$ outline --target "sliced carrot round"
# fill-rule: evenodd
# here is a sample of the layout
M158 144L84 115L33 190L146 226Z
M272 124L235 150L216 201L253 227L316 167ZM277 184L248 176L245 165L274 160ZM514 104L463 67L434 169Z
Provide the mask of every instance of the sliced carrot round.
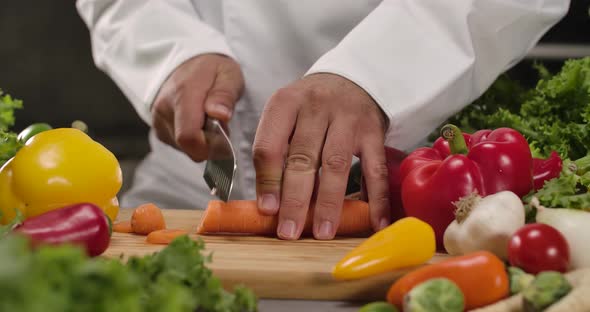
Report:
M113 224L112 228L113 232L124 233L133 233L133 229L131 225L131 221L129 220L125 220L127 221L120 221Z
M177 229L163 229L159 230L153 231L146 236L146 242L153 244L168 244L178 237L183 235L187 235L188 231Z
M137 207L134 211L131 218L131 224L134 233L139 234L146 235L154 231L161 230L166 228L165 221L161 211L159 207L152 203L147 203Z

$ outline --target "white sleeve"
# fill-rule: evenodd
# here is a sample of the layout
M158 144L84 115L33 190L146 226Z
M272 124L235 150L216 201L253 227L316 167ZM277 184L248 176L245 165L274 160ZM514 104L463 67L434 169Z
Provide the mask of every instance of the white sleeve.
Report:
M79 14L90 31L93 58L96 66L107 74L118 86L133 105L139 115L147 124L151 125L150 107L161 85L176 67L193 56L205 53L217 53L234 57L222 34L201 21L193 5L187 0L78 0L76 6Z
M321 57L309 70L306 75L323 72L338 74L354 82L366 91L380 106L389 118L390 123L386 136L386 145L405 150L410 149L421 141L442 122L481 95L500 74L522 60L546 32L568 12L570 0L385 0L359 24L334 48Z

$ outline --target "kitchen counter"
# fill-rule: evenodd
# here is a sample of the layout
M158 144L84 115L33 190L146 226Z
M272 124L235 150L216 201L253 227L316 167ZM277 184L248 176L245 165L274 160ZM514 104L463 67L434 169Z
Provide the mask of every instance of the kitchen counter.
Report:
M277 300L261 299L259 302L259 312L266 312L278 311L285 312L301 312L299 311L312 312L318 311L327 312L356 312L365 303L357 302L333 301L296 300Z

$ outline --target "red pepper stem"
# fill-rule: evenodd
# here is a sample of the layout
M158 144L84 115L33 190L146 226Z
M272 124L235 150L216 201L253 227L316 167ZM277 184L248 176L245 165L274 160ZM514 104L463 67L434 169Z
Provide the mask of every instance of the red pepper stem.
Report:
M468 151L467 145L460 129L456 126L451 124L447 124L441 128L441 136L449 143L449 147L452 154L460 154L467 155Z

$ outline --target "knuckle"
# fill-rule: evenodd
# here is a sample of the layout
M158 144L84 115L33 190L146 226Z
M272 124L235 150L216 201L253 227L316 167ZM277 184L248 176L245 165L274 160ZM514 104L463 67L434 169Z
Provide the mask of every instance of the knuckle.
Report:
M162 142L171 145L175 144L174 143L170 138L167 132L168 131L161 130L161 128L154 128L156 137Z
M305 94L307 99L312 103L320 103L324 101L332 96L332 92L328 88L322 87L314 87L306 90Z
M385 163L381 163L370 167L368 171L364 174L368 179L377 180L387 180L389 176L389 171L387 166Z
M328 218L334 213L341 209L341 205L338 205L335 199L329 198L330 199L325 199L320 202L318 202L318 211L321 211L321 213L324 218Z
M323 102L319 100L311 100L307 102L306 103L305 108L307 109L310 114L314 116L319 114L322 112Z
M300 95L302 94L293 88L285 87L277 90L273 96L270 102L273 103L279 103L283 102L292 101L302 96Z
M276 177L268 175L262 174L257 174L256 179L256 183L260 186L265 187L276 188L281 186L281 181L280 177Z
M175 133L175 141L177 145L183 148L195 145L199 142L198 141L195 133L193 133L185 131L180 130Z
M285 164L286 170L301 172L316 172L316 162L312 155L308 153L304 152L297 152L288 156Z
M390 200L387 192L383 194L380 194L375 197L377 198L370 198L369 200L371 205L380 209L386 210L390 208Z
M220 103L231 108L233 105L237 97L237 95L234 91L218 88L214 88L209 91L208 93L208 97L210 98L214 98L216 102Z
M161 118L164 118L164 116L169 115L168 97L165 95L159 95L154 102L152 109L152 115L154 120Z
M283 207L284 207L291 210L298 211L305 209L306 209L304 201L298 198L294 197L288 197L284 198L282 203Z
M347 158L339 154L336 154L325 157L322 166L325 170L333 171L331 172L343 173L348 171L350 166L350 163Z
M254 142L253 147L253 159L255 164L263 163L270 159L274 156L273 147L273 146L269 141L261 139L259 139Z
M388 193L385 193L383 194L377 198L377 203L382 206L388 208L390 205L390 197L389 199Z
M174 77L167 86L165 94L171 95L172 97L177 96L184 93L189 87L186 81L178 78Z

